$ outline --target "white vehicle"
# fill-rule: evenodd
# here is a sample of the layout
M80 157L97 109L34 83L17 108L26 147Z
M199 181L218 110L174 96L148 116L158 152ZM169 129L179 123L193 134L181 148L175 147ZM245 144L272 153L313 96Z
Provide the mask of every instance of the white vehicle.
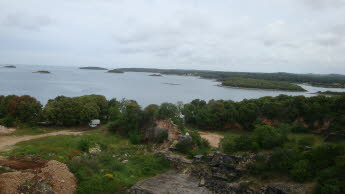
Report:
M91 128L95 128L99 126L101 123L99 119L93 119L95 120L91 120L90 124L89 122L89 127Z

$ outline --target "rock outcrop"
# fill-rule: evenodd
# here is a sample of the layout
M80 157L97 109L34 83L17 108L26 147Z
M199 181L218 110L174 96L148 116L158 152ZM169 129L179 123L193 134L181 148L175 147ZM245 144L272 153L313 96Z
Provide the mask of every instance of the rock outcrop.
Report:
M214 153L207 156L198 155L194 157L193 164L191 170L191 174L199 178L200 182L200 186L204 186L216 193L255 193L254 189L250 188L248 182L238 180L246 173L245 165L250 162L253 162L254 158L254 155L242 156L229 155L223 154L219 152Z
M140 182L131 188L130 192L134 194L152 194L169 193L173 194L182 193L206 193L229 194L283 194L308 193L305 185L286 182L276 182L260 183L253 179L247 179L248 171L246 168L247 164L254 162L256 157L256 154L238 155L229 155L217 152L207 155L195 155L192 161L180 155L174 154L170 151L166 150L165 151L157 152L169 160L178 171L171 172L156 176L156 177L144 180ZM260 157L269 157L269 155L263 155Z
M170 120L158 120L155 122L155 126L146 130L146 134L145 135L146 139L151 140L156 138L161 134L159 133L166 132L168 135L168 141L171 142L172 142L178 139L180 135L180 132L177 126Z

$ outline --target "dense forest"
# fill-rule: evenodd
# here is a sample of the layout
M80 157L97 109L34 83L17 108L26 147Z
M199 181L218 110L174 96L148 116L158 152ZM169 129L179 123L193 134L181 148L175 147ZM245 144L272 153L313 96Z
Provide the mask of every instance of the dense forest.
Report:
M224 138L221 144L221 150L226 153L256 153L256 162L250 164L248 168L252 176L261 179L273 178L277 176L284 176L294 181L303 183L316 182L315 193L343 193L345 180L345 143L345 96L338 96L328 97L323 95L312 97L281 95L277 97L266 97L236 102L229 100L212 100L208 102L196 99L189 103L183 104L164 103L160 105L153 104L143 108L135 101L125 99L120 101L113 99L108 100L102 95L90 95L78 97L68 97L60 96L50 100L44 107L35 99L29 96L11 96L0 96L0 124L5 126L36 125L44 123L55 126L78 126L87 125L91 119L99 118L104 123L108 123L109 131L129 138L131 144L139 144L163 142L167 138L167 134L161 134L153 141L148 139L144 136L145 130L153 126L155 121L160 120L170 119L182 130L194 129L221 132L241 131L245 134L234 138ZM176 145L177 151L188 156L207 152L209 145L196 133L189 131L194 141L190 143L184 142ZM323 138L325 142L316 144L314 139L306 134L318 135ZM295 139L290 137L291 134L305 134L305 138Z
M203 78L211 79L215 79L222 82L229 79L238 78L247 78L265 80L276 81L280 81L294 83L307 83L315 86L328 87L334 87L345 88L345 75L329 74L325 75L321 74L297 74L280 72L278 73L261 73L239 72L225 72L219 71L197 70L192 70L170 69L163 69L141 68L122 68L118 70L132 72L148 72L165 74L182 75L199 76Z

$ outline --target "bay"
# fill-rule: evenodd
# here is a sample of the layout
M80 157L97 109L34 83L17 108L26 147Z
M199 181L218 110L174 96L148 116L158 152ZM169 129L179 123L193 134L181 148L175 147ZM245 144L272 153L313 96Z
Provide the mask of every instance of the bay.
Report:
M164 102L176 103L180 101L186 103L196 99L202 99L207 101L213 99L219 99L239 101L246 99L259 98L265 96L276 96L282 94L312 96L319 91L341 91L345 92L345 89L312 87L307 85L300 85L308 91L306 92L294 92L280 91L218 87L220 83L213 80L201 79L197 77L169 75L157 76L148 76L152 73L125 72L124 74L118 73L108 73L102 70L83 70L76 67L52 66L26 65L17 65L17 68L6 68L0 67L0 95L8 95L12 94L19 95L29 95L34 97L44 104L49 100L61 95L72 97L90 94L98 94L103 95L109 99L116 98L119 100L123 98L135 100L144 107L150 104L160 104ZM49 74L31 73L42 70L46 70L52 72Z

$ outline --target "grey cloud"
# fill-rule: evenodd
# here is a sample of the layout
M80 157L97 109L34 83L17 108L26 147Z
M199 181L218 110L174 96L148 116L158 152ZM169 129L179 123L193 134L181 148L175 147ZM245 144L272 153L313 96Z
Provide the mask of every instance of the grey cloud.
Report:
M335 25L329 29L324 31L324 32L319 34L313 41L322 46L328 46L326 47L333 46L345 46L345 24L337 24L339 25Z
M307 6L313 9L317 9L317 10L329 8L339 8L344 6L345 5L345 1L343 0L296 0L302 2Z
M42 28L53 24L54 22L50 17L46 16L38 15L40 16L32 16L22 13L13 13L15 14L10 14L6 17L2 23L6 26L11 27L21 28L21 29L38 31L39 30Z
M16 63L19 59L31 63L38 63L45 58L45 63L53 65L60 61L91 66L93 62L108 64L135 64L139 65L150 64L155 67L178 68L219 69L233 71L300 71L294 69L303 69L304 72L325 70L324 64L336 64L326 71L345 72L344 54L345 50L345 25L340 25L341 19L345 17L345 11L344 0L266 0L264 6L261 0L220 0L216 1L152 0L139 1L133 0L72 0L49 1L39 0L22 0L0 1L0 40L7 40L2 51L6 50L6 63ZM0 63L4 61L0 56ZM36 44L40 41L45 44Z

